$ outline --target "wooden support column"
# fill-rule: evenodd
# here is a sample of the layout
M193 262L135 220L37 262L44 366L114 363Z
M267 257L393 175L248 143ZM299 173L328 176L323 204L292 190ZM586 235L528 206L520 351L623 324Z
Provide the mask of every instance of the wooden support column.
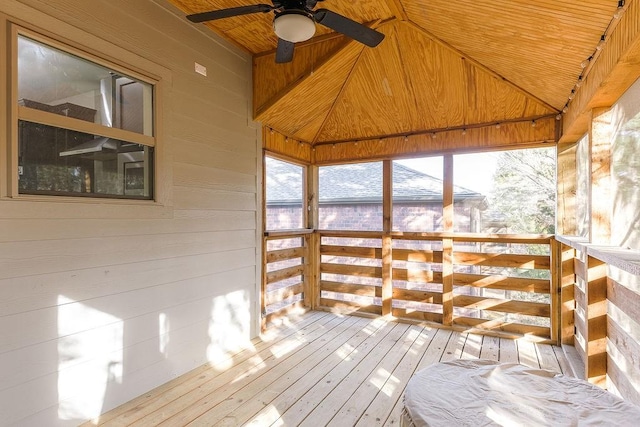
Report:
M262 247L261 256L262 261L261 266L260 305L260 328L263 333L266 328L266 299L265 299L267 288L267 240L265 236L266 226L266 178L265 155L262 151L261 168L261 205L262 217L261 226L262 224L261 243Z
M601 387L606 387L607 360L606 346L607 342L607 265L600 260L587 256L587 281L585 285L585 343L585 377L588 381Z
M612 209L610 167L611 147L612 143L611 114L610 109L593 109L589 132L591 167L590 212L591 223L590 228L590 243L606 245L610 243L611 228L610 221Z
M307 204L306 223L308 228L315 231L306 239L308 257L306 261L307 266L307 270L305 278L305 305L313 309L318 307L320 300L320 241L321 239L318 233L318 220L319 206L318 199L319 181L318 166L311 165L306 167L306 196Z
M390 316L392 312L392 296L393 292L392 271L392 240L391 236L392 224L392 160L385 160L383 163L383 227L382 250L382 316Z
M560 271L561 259L561 243L552 238L549 240L550 254L550 271L551 275L550 304L550 339L560 346L561 326L561 302L561 284L560 279L561 275Z
M574 314L576 306L575 295L575 286L576 280L574 264L575 250L569 246L560 243L559 249L560 251L559 259L560 269L560 287L561 292L560 297L561 302L560 313L560 340L562 345L574 345L575 330L574 319Z
M443 313L443 325L453 325L453 239L449 238L443 238L442 242L443 248L442 273L443 291L442 299ZM443 167L444 180L443 189L443 228L445 232L453 232L454 207L453 172L453 157L450 153L443 157L444 164Z
M559 144L557 147L557 207L556 234L573 236L577 235L576 212L576 201L577 179L576 164L577 144Z

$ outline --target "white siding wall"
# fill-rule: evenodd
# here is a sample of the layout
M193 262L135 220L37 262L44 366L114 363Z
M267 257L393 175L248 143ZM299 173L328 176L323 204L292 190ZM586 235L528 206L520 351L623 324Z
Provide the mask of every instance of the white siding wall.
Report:
M78 29L92 36L76 42L89 45L99 54L116 55L119 49L109 49L110 43L167 70L161 111L164 134L162 141L162 188L166 197L162 206L130 203L98 203L0 199L0 425L71 426L114 407L208 361L216 360L244 345L257 334L258 288L257 200L259 133L250 116L251 58L185 19L163 0L1 0L0 12L70 39L78 38ZM208 78L194 73L195 60L208 68ZM6 174L7 163L1 163L0 174ZM7 144L2 130L0 150Z

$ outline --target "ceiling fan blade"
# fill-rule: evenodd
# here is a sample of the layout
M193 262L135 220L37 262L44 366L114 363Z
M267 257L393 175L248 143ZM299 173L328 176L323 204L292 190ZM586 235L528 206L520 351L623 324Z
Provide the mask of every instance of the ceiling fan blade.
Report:
M293 58L294 48L294 43L279 38L276 53L276 63L284 63L291 62Z
M256 13L266 13L272 11L275 7L265 4L255 4L257 5L252 5L236 7L187 15L186 18L192 22L197 23L214 20L237 16Z
M341 33L349 37L370 47L375 47L384 39L385 35L366 26L341 15L326 9L319 9L313 13L315 21L322 25Z

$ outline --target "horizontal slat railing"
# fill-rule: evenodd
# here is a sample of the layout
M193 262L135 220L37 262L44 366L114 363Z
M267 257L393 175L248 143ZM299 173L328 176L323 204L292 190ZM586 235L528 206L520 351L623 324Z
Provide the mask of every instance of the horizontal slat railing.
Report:
M265 233L264 242L265 260L263 284L263 324L267 324L280 317L286 316L293 311L304 309L309 306L308 297L310 286L309 270L310 250L309 240L313 230L301 230L271 231Z
M432 233L405 233L395 232L385 235L381 232L319 231L320 249L320 280L318 286L320 305L325 308L392 316L402 318L441 323L451 309L454 327L480 329L506 335L533 335L542 340L552 340L551 316L553 308L551 295L554 291L550 271L552 263L551 235L480 235L436 232ZM391 289L388 293L384 291L383 273L389 266L384 263L382 240L391 237ZM443 271L453 271L453 304L444 304ZM453 256L447 262L443 256L443 242L446 238L454 241ZM392 298L389 312L384 312L383 296L387 294ZM450 261L453 268L447 269L445 263Z

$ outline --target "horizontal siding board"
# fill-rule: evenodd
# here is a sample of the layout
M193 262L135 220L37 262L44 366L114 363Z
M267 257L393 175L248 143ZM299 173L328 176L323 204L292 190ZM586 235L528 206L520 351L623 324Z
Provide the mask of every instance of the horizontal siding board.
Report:
M160 234L201 233L222 231L255 230L255 213L250 211L206 211L206 215L200 218L196 217L184 218L176 211L176 219L144 219L134 218L130 220L106 219L85 219L81 221L74 219L0 219L0 243L35 241L41 241L43 236L47 236L51 240L62 240L91 238L97 236L104 237L143 236Z
M25 276L17 278L0 280L0 312L7 316L57 306L59 294L68 295L78 302L111 294L115 294L190 278L210 275L228 271L240 270L245 267L255 268L255 261L251 256L251 249L235 251L203 254L199 255L116 265L110 265L108 271L101 267Z
M255 194L247 193L242 193L220 190L197 189L189 187L175 187L174 192L174 206L179 209L200 209L217 210L240 211L256 211L256 198Z
M5 316L0 326L0 353L14 350L57 338L62 335L67 336L104 326L111 323L150 313L155 313L195 299L207 299L207 304L211 305L210 296L248 289L247 281L252 277L250 270L231 270L216 280L216 276L206 276L181 280L169 283L106 295L77 302L72 293L58 295L56 306ZM83 322L69 323L66 331L61 331L59 321L62 316L82 316ZM96 315L84 320L83 316L85 312ZM209 308L203 315L211 317L212 313ZM229 283L238 283L230 287Z
M180 147L174 153L174 161L188 164L229 170L246 174L256 174L256 156L252 153L246 153L246 155L240 155L237 153L231 153L216 149L209 145L183 140L185 139L177 139L175 145Z
M255 248L256 234L251 229L229 232L158 234L144 237L138 236L125 236L62 240L53 240L37 242L13 242L0 244L0 260L9 264L0 271L0 279L97 267L105 267L107 272L111 265L171 258L177 256L184 257L193 255Z
M256 192L256 178L255 174L246 174L228 170L198 165L192 165L184 163L174 163L173 176L175 185L197 188L232 191L255 194Z

